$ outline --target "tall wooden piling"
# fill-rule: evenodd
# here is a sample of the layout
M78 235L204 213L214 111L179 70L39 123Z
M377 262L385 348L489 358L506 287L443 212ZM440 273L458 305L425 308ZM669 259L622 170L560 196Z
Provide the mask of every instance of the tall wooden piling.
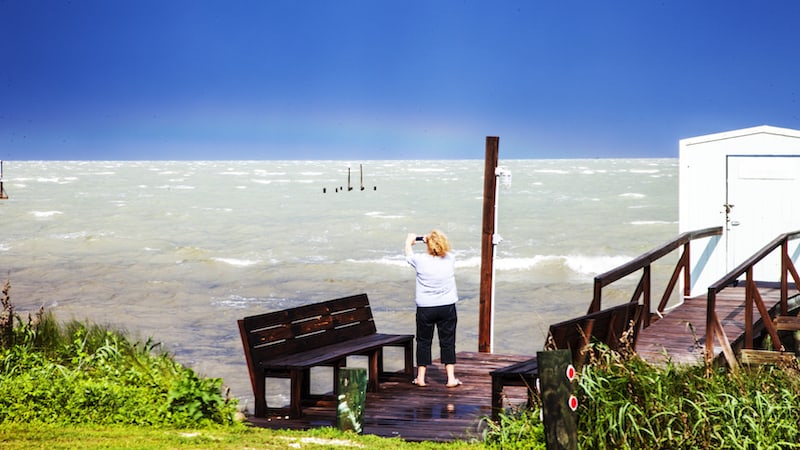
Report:
M0 160L0 199L8 199L8 196L4 188L3 171L3 162L4 161Z
M347 186L347 190L348 192L352 190L353 189L351 183L351 169L352 168L348 167Z
M492 322L493 296L493 274L494 252L493 238L495 233L495 210L497 190L496 175L499 153L499 137L493 136L487 136L484 178L483 216L482 223L481 256L480 285L479 296L479 323L478 352L492 353L493 326Z

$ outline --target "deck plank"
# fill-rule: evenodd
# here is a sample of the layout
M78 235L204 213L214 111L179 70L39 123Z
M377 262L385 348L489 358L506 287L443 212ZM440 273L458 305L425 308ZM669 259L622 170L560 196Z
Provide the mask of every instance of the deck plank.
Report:
M703 352L705 348L706 316L706 294L693 298L687 299L684 303L670 311L649 327L640 331L636 347L637 353L648 362L659 364L667 362L667 358L676 363L698 363L703 361ZM744 286L726 288L716 296L716 310L732 346L736 347L743 339L744 327L744 306L745 290ZM774 318L780 305L780 289L773 287L759 287L759 291L767 309ZM754 337L764 329L758 310L754 309ZM715 346L715 358L721 357L722 350L718 343Z
M428 387L418 387L408 382L382 382L378 393L367 392L365 414L364 433L387 437L399 437L409 441L439 441L468 440L480 436L482 418L491 416L491 371L532 358L524 355L505 355L471 352L462 352L457 354L457 375L464 384L457 388L447 388L444 367L438 360L428 368ZM328 405L304 407L304 416L298 419L288 419L278 416L263 418L250 417L249 421L255 426L277 429L306 429L327 426L336 427L336 412L333 404ZM525 388L508 387L506 406L524 404L527 398Z

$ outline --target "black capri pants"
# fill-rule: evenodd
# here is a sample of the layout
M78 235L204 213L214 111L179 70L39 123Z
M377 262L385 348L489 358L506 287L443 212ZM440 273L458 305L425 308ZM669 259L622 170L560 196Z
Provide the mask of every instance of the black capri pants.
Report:
M456 336L457 314L455 304L427 307L417 307L416 314L416 323L417 329L416 338L417 348L416 357L418 366L429 366L432 361L431 351L434 329L437 328L440 347L441 359L442 364L456 364L456 358L455 342Z

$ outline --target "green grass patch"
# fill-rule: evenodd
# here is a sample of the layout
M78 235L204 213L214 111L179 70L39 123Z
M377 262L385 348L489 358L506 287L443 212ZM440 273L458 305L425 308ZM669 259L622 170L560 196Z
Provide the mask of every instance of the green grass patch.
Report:
M445 443L424 442L420 443L406 442L396 438L385 438L341 432L331 428L323 428L306 431L272 430L253 428L208 427L200 429L176 429L118 425L110 426L76 425L70 426L15 424L0 424L0 446L5 450L28 449L144 449L236 449L283 450L289 448L315 449L438 450L451 450L469 448L481 448L481 444L471 444L463 442Z
M122 332L110 330L102 326L77 322L58 323L51 314L42 310L24 320L15 314L9 300L9 286L7 282L2 294L3 308L0 321L0 423L30 423L63 425L88 424L110 425L121 424L173 427L199 427L217 425L237 426L236 416L237 400L226 398L220 378L201 378L192 370L181 365L151 341L133 343Z

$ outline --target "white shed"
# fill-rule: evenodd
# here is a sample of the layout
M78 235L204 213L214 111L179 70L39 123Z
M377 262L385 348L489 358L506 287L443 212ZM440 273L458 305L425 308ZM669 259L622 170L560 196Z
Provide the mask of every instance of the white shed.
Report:
M692 296L704 293L709 286L782 233L800 230L800 131L769 126L768 125L684 139L679 142L679 228L682 232L723 225L723 236L708 240L708 245L693 245L691 258L692 276ZM756 266L755 278L764 281L779 281L779 258L776 252L773 262L771 258ZM799 250L790 248L790 254L797 260Z

